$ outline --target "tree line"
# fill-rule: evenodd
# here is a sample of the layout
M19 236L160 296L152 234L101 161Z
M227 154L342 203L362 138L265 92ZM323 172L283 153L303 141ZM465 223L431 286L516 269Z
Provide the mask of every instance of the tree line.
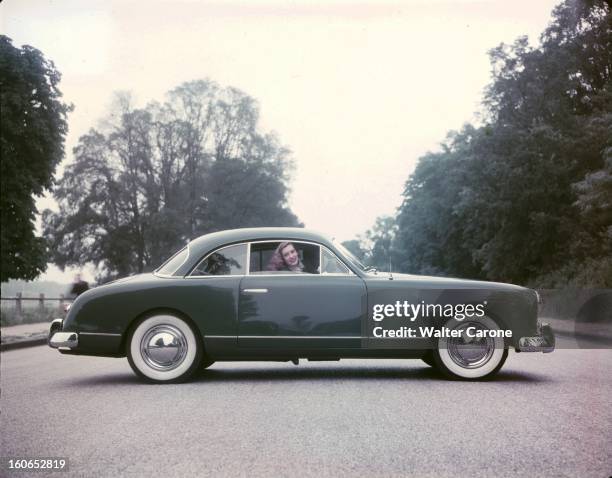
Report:
M506 281L543 287L575 286L586 287L611 287L612 282L612 20L609 3L605 1L566 0L554 9L551 22L541 36L538 47L531 47L526 37L519 38L511 45L502 44L490 51L492 78L483 99L484 120L482 125L467 124L459 131L450 132L438 151L424 154L405 184L402 203L394 216L381 217L366 236L347 244L373 266L386 269L390 260L395 268L405 272L463 276L479 279Z
M492 77L483 100L483 122L450 132L438 151L423 155L406 182L401 205L394 216L380 217L364 237L346 244L373 266L407 272L462 276L550 287L566 285L612 287L612 21L609 2L602 0L566 0L554 9L552 20L535 48L523 37L490 50ZM292 166L290 151L272 134L259 131L257 102L235 88L223 88L209 80L187 82L170 91L163 100L138 109L129 94L118 94L110 116L79 139L62 177L53 181L54 171L63 157L68 115L73 106L65 103L58 87L61 76L51 61L31 46L16 48L8 37L0 35L0 87L2 114L1 145L2 175L1 226L2 282L12 278L34 279L50 261L62 267L96 264L102 280L153 269L171 252L199 234L235 227L267 225L301 225L286 203ZM60 211L43 211L43 238L34 234L35 197L53 189Z

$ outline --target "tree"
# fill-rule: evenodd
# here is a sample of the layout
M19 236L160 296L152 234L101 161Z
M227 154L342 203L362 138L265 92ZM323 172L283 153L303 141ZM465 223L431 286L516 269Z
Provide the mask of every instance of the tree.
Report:
M1 247L1 281L20 279L32 280L46 269L47 257L45 240L34 235L34 222L37 211L35 205L35 196L40 196L52 186L54 171L64 155L64 143L67 130L66 118L72 107L61 101L62 95L58 87L61 76L52 61L45 59L41 51L26 45L20 49L13 46L11 39L0 35L0 102L2 114L1 144L1 186L2 192L0 201L1 221L0 237Z
M151 270L189 240L202 234L228 228L268 225L299 226L298 218L287 208L288 182L292 165L289 150L281 145L275 136L258 132L258 109L253 99L233 88L222 88L207 79L185 83L169 92L163 103L154 102L141 109L134 108L131 96L125 93L118 94L111 114L103 130L92 130L80 138L74 152L74 163L68 166L54 193L60 206L60 213L46 211L43 217L44 231L52 246L53 261L59 266L94 264L100 269L100 280Z
M376 268L380 270L389 270L389 267L393 267L397 256L395 251L393 245L397 231L396 222L394 218L390 216L381 216L376 219L374 226L370 230L366 231L363 243L363 247L367 251L365 255L365 264Z
M609 1L566 0L553 10L553 20L541 36L539 47L531 47L524 36L511 45L501 45L490 52L493 78L485 94L486 123L479 128L468 124L459 132L450 133L441 151L424 155L406 183L403 202L396 217L397 229L392 248L399 259L400 271L446 274L547 286L571 285L610 286L610 238L609 153L612 143L612 17Z
M470 277L478 276L478 271L473 267L471 253L464 240L462 225L453 208L463 194L468 196L471 192L466 187L469 183L468 161L458 159L463 145L477 132L468 125L460 134L451 134L440 153L430 153L421 158L414 172L406 183L403 202L396 217L397 231L392 244L396 264L401 271L428 274L457 274L459 270L462 275Z
M364 249L361 238L353 239L342 242L342 246L343 246L354 255L357 259L363 263L365 262L366 258L367 251Z

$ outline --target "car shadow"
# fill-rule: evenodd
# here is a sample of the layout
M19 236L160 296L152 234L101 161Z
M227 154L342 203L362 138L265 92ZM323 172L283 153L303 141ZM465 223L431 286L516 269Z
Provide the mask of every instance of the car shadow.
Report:
M286 381L299 381L352 380L356 381L383 380L401 380L405 381L418 380L427 380L439 382L452 382L434 368L425 366L416 368L390 367L382 368L378 367L374 368L363 367L359 368L335 367L328 367L262 368L248 368L230 369L226 368L216 369L213 367L196 373L188 383L224 383ZM62 386L77 386L158 385L146 382L130 372L78 378L62 382ZM507 382L537 383L553 381L550 377L529 373L510 371L501 371L495 377L483 381L492 383Z
M322 368L266 369L262 368L233 370L229 369L217 369L211 368L200 372L191 380L198 382L239 382L246 381L251 382L329 380L347 379L356 380L419 380L452 381L435 369L427 366L420 368L389 367L385 368L344 368L340 366L332 368L328 367ZM482 380L486 382L546 382L551 380L547 377L534 374L510 371L502 371L490 379Z
M485 381L492 382L522 382L527 383L531 382L535 383L556 382L553 378L548 376L530 373L510 371L501 371L494 377L490 379L486 379Z
M400 367L374 368L366 368L326 367L264 368L242 368L233 370L228 368L218 369L212 368L199 372L193 380L201 382L229 382L246 381L253 382L278 381L341 380L345 379L362 380L389 380L422 379L439 379L443 376L432 367L414 368L409 369Z
M86 377L74 377L65 381L57 381L55 385L58 387L73 386L101 386L110 385L114 386L127 385L134 385L145 384L145 382L134 374L130 372L125 372Z

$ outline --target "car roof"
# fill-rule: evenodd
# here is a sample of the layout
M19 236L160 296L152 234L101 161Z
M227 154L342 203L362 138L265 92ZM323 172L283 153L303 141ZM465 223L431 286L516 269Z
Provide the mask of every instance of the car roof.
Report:
M323 234L310 230L302 228L286 227L264 227L260 228L246 228L227 230L215 232L201 236L193 240L189 244L189 254L188 258L185 262L174 274L179 275L186 273L185 270L195 266L194 262L199 260L206 254L222 246L249 241L270 240L280 240L284 239L298 241L306 241L319 243L331 247L331 240Z

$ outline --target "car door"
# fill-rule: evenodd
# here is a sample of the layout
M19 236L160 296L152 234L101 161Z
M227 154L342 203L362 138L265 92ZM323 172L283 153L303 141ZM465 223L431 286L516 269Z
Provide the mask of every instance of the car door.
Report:
M350 270L346 265L324 246L293 241L293 245L299 251L304 262L317 260L317 264L310 264L310 273L286 270L280 271L267 270L263 265L264 250L269 250L281 241L250 244L250 269L248 275L241 279L238 312L238 347L251 347L280 350L335 348L359 348L361 344L361 331L367 305L366 289L364 281ZM309 269L306 263L303 270Z
M183 305L201 326L206 350L212 355L219 355L237 346L237 307L240 281L245 275L247 270L248 244L244 243L219 248L203 258L185 279L181 292L184 296Z

